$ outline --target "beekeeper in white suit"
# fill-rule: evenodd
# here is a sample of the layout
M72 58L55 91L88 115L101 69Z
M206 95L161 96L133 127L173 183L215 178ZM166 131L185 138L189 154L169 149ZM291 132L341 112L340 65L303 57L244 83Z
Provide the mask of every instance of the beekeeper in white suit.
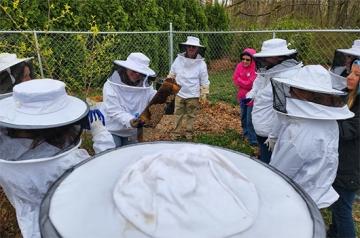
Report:
M40 238L39 223L39 214L40 204L45 194L54 181L66 170L78 163L90 157L87 151L79 148L81 142L82 124L84 119L86 123L89 110L87 104L83 101L66 93L64 83L60 81L51 79L39 79L21 83L14 87L12 96L0 100L0 184L9 200L15 208L20 229L24 238ZM97 118L92 118L91 131L93 138L95 152L99 152L116 147L111 135Z
M275 77L288 77L294 75L304 65L296 60L297 52L295 49L289 49L286 40L280 39L271 39L263 42L261 51L255 54L254 55L258 68L257 77L254 82L252 90L245 97L254 99L254 104L252 114L252 120L259 144L260 148L260 158L264 163L269 163L271 156L271 151L275 143L277 135L277 120L273 108L273 100L272 87L270 82L270 78Z
M176 96L175 101L175 112L176 118L174 136L179 136L182 132L182 127L186 125L186 133L187 137L191 137L193 132L193 126L195 118L200 106L200 101L206 101L207 96L209 93L209 87L210 83L208 76L207 66L204 58L203 58L205 47L200 44L199 38L191 36L188 36L186 42L179 44L181 53L177 56L172 65L168 77L174 77L177 83L182 87Z
M332 65L330 71L330 73L332 77L333 88L341 90L345 89L347 85L347 82L346 77L350 74L352 63L353 63L355 59L360 59L360 39L354 41L352 46L350 47L352 48L344 49L336 49L334 55Z
M12 90L15 85L33 78L33 68L31 62L32 57L28 58L18 58L16 54L4 53L0 53L0 98L6 97L11 95Z
M150 63L150 59L142 53L134 52L129 55L126 60L114 60L114 68L109 78L103 87L103 102L101 107L104 113L107 122L106 126L113 136L116 146L119 147L137 142L137 128L141 122L139 121L138 117L143 111L156 93L149 79L155 77L156 73L149 67Z
M270 165L278 169L292 179L304 189L316 203L319 209L329 206L338 199L338 193L331 187L336 175L338 164L338 151L339 129L336 121L353 117L354 115L348 108L344 96L344 92L336 90L332 88L331 77L330 73L326 69L319 65L309 65L303 67L294 77L280 78L275 78L271 79L274 90L274 108L280 116L281 124L278 139L272 154Z

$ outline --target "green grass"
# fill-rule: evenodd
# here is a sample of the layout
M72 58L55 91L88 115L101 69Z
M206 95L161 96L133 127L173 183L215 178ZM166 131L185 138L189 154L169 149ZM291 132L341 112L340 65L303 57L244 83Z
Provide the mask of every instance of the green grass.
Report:
M228 70L229 71L221 71L209 74L210 86L210 90L209 99L210 101L215 103L216 102L222 101L228 103L232 105L238 105L238 102L236 100L236 95L237 91L233 83L232 78L233 72Z
M255 155L255 148L247 144L238 132L234 130L228 130L223 133L217 134L201 134L196 136L193 140L193 142L206 144L213 145L237 151L253 156Z
M187 139L184 137L178 139L178 141L188 142L192 142L205 144L217 146L230 149L236 151L253 156L255 155L256 148L253 147L248 144L237 131L228 129L230 130L226 130L224 133L210 134L201 134L195 135L193 139Z

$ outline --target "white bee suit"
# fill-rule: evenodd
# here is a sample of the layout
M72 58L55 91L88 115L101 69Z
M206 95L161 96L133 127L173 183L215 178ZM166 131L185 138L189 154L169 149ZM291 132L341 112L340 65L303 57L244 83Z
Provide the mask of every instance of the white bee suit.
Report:
M50 144L44 139L34 144L32 136L43 129L50 130L68 125L79 138L81 131L80 120L87 119L88 107L84 101L66 94L64 82L51 79L40 79L32 80L16 85L12 96L0 100L0 108L5 109L0 111L0 126L4 126L0 130L0 184L9 200L16 210L16 215L23 238L40 238L39 217L40 205L44 196L53 183L68 169L90 157L86 150L80 148L81 139L71 138L65 142L62 149ZM95 152L100 152L115 147L111 134L104 129L97 128L96 133L92 132ZM30 129L30 136L10 136L12 131L26 133L26 129Z
M274 92L275 97L274 106L280 126L278 138L272 154L270 165L278 169L284 173L303 188L315 202L319 208L324 208L329 206L338 199L338 195L332 187L332 183L334 182L338 165L338 154L339 132L337 121L355 116L348 108L345 102L341 99L344 95L343 91L339 91L332 88L331 77L330 73L326 69L319 65L309 65L303 67L294 77L284 78L273 78Z
M327 207L338 199L338 195L331 186L335 178L338 165L338 143L339 133L337 124L335 120L312 120L285 116L285 114L278 117L282 121L282 126L278 136L277 142L273 151L270 164L281 171L286 171L286 175L295 181L305 190L320 208ZM319 171L324 171L324 173L319 173Z
M106 128L113 134L124 137L135 136L137 129L131 127L130 120L135 118L136 114L141 114L156 93L156 90L151 86L146 85L146 80L144 80L144 84L142 87L128 86L122 82L117 71L113 71L115 72L109 77L108 81L104 84L103 91L103 95L104 99L101 107L106 119Z
M177 56L171 67L170 74L176 75L176 81L181 87L181 88L177 95L182 98L196 98L200 97L200 86L208 86L210 83L208 76L207 67L204 59L199 53L195 59L187 58L183 55L186 53L182 53Z
M271 83L269 78L276 77L290 77L297 73L298 71L303 65L302 63L299 63L295 60L292 59L283 61L281 64L275 66L267 71L258 73L258 77L255 79L253 87L251 91L247 94L247 98L254 98L254 104L252 112L252 121L257 135L264 137L268 137L272 131L272 129L274 126L274 117L275 113L273 109L273 96Z
M34 149L29 149L33 141L29 139L16 139L10 138L4 134L0 134L0 184L9 200L16 210L17 219L24 238L36 238L40 237L39 224L38 225L40 204L44 196L54 181L68 169L82 161L90 157L87 151L79 148L81 141L74 147L58 155L46 157L46 154L56 154L61 150L45 142ZM94 138L94 150L100 152L114 147L115 146L107 141L113 141L110 133L106 131L102 133L96 138Z

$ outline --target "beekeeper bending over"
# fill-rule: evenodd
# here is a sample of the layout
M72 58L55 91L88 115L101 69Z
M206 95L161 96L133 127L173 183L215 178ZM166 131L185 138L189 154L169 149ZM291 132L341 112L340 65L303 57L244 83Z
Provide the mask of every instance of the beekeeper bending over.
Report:
M305 190L315 202L319 208L327 207L337 200L339 196L333 188L332 185L336 176L338 164L338 153L339 131L336 120L351 118L355 115L349 110L344 98L344 92L336 90L332 88L331 77L330 73L326 69L319 65L304 66L293 78L275 78L271 79L274 90L274 108L279 115L281 123L278 139L273 151L270 164L291 178Z
M80 99L68 95L65 90L65 84L61 81L50 79L41 79L23 82L14 87L12 96L0 100L0 183L11 204L15 207L18 223L24 238L40 238L39 223L39 214L40 204L45 194L49 188L65 170L90 157L87 151L79 148L81 144L82 123L87 120L89 110L87 104ZM92 118L91 131L93 138L95 152L100 152L115 147L111 134L106 130L101 121L96 118Z
M254 104L252 112L252 121L260 148L260 158L264 163L269 163L271 156L271 151L275 143L277 135L277 121L276 116L273 110L273 100L272 87L270 82L270 78L275 77L288 77L293 75L302 67L302 63L296 60L297 52L295 49L289 49L286 40L280 39L271 39L263 42L261 51L255 54L254 55L258 68L257 73L258 75L254 82L252 90L246 94L246 98L254 98Z
M106 126L113 136L116 146L119 147L137 142L137 128L140 122L138 118L157 91L153 88L149 79L155 77L156 73L149 67L150 59L145 55L141 53L131 53L126 60L114 60L114 68L109 78L103 87L103 101L102 108L107 122Z

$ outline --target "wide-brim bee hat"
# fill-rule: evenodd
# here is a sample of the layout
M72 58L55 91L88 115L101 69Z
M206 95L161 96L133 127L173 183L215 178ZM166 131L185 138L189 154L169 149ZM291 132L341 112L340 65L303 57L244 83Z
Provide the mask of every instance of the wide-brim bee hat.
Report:
M0 53L0 73L5 70L8 71L10 77L12 82L8 82L14 84L15 84L15 80L13 76L11 74L10 68L13 66L23 62L29 61L29 60L33 59L33 57L25 58L18 58L16 54L4 53ZM8 93L0 93L0 99L11 95L11 92L6 92ZM0 82L1 83L3 83L4 82Z
M134 71L142 74L146 76L155 76L156 72L149 67L150 63L150 59L145 55L143 53L135 52L136 53L131 53L127 58L126 60L115 60L114 63L115 64Z
M273 97L274 109L279 112L291 116L303 118L325 120L338 120L347 119L352 117L355 115L349 109L346 103L346 93L342 91L333 88L332 78L328 70L326 70L322 65L307 65L300 69L293 77L281 78L272 77L271 81L273 88Z
M62 81L51 79L35 79L18 84L14 86L13 92L12 96L0 99L0 126L9 128L30 129L38 129L58 127L74 123L85 117L87 114L89 109L87 104L79 98L68 95L65 89L65 85Z
M4 70L22 62L28 61L32 59L33 59L33 57L23 58L19 58L15 55L17 54L4 53L0 53L0 72Z
M298 52L294 49L290 49L288 48L288 44L286 40L277 38L273 39L267 40L262 43L261 51L254 54L253 56L257 58L264 57L268 57L283 56L292 55Z

